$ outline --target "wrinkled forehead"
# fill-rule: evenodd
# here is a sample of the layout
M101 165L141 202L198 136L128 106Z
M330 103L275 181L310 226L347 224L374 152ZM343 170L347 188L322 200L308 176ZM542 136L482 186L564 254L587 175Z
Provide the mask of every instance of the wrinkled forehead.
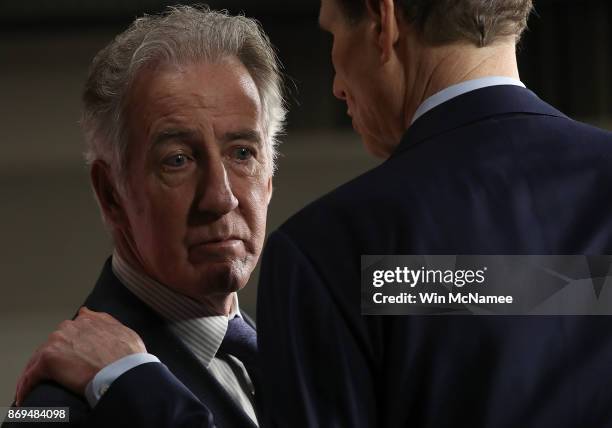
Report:
M209 63L200 62L183 65L164 65L146 68L140 71L132 87L125 107L126 119L142 123L160 118L186 114L205 113L214 117L240 117L242 121L250 118L261 126L261 103L259 93L255 83L244 65L235 58L227 58L221 61Z
M147 96L153 100L157 97L167 95L176 95L176 97L187 97L200 96L205 99L223 101L241 97L243 102L249 102L260 106L261 102L257 86L249 72L239 59L235 57L223 57L216 61L198 61L181 64L173 63L160 63L144 68L138 73L130 91L131 101L139 103L139 97Z

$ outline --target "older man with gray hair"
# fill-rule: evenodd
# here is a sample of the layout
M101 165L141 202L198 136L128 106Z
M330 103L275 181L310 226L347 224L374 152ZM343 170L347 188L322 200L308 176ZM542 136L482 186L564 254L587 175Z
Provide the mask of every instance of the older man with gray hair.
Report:
M138 379L120 379L141 385L141 393L130 400L149 400L160 388L149 379L172 374L182 381L190 398L206 406L208 423L230 427L257 426L255 398L260 382L256 356L256 337L252 322L240 311L236 292L246 285L263 246L267 209L272 192L276 137L283 126L285 112L279 66L269 40L254 20L200 8L180 6L158 16L141 17L95 56L85 87L82 124L88 146L86 157L90 168L92 185L115 247L85 305L97 313L82 308L75 320L64 322L51 337L71 351L66 355L55 353L55 360L77 355L93 345L105 350L92 359L71 366L68 373L92 374L90 383L66 381L67 389L53 382L40 383L17 404L28 406L69 406L72 425L136 426L138 417L104 401L104 394L115 378L139 365ZM95 341L70 346L80 330L101 332L100 324L107 327L106 333L97 336ZM43 360L34 358L26 373L21 395L41 379L29 376ZM169 414L153 410L150 416L161 423ZM121 329L117 319L132 330ZM77 397L85 392L87 401Z

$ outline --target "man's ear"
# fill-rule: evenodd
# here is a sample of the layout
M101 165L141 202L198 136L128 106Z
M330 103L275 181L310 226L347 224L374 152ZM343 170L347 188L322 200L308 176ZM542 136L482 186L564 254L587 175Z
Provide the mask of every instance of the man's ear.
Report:
M268 193L268 197L267 204L269 205L270 202L272 197L273 191L273 178L271 175L268 180L267 187Z
M394 46L397 42L399 38L398 18L395 10L394 0L366 0L368 14L373 21L377 23L377 40L381 55L380 58L383 64L387 63L391 58Z
M101 160L95 160L91 166L90 175L92 186L96 194L99 205L107 222L117 228L124 229L127 225L127 219L117 189L117 184L113 178L110 166L105 162Z

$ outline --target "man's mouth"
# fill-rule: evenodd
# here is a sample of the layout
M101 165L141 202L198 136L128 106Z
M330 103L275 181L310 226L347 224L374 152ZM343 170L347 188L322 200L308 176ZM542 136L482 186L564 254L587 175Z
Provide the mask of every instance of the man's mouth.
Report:
M223 259L243 256L245 251L244 240L235 235L220 235L216 236L211 236L195 241L193 244L189 245L189 254L191 259L196 260L208 260L218 258L223 258Z
M221 241L211 241L193 246L189 249L189 259L192 263L197 264L215 262L222 262L224 263L235 260L240 260L244 259L246 252L243 240L231 239Z

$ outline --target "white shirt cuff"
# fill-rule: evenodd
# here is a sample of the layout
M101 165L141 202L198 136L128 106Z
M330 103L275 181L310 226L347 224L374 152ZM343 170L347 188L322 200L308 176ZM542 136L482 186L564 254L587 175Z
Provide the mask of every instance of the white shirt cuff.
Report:
M108 365L99 371L87 385L85 391L85 395L89 405L93 408L115 380L129 370L143 364L151 362L161 363L159 359L152 354L144 353L135 353L122 358Z

